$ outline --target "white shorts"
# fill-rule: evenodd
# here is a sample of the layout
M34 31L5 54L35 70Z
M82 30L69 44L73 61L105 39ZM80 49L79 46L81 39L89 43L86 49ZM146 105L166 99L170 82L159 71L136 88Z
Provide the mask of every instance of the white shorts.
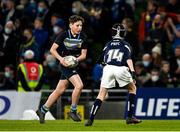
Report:
M132 76L131 75L129 71L129 68L125 66L118 66L110 65L106 65L103 69L103 73L101 81L101 87L108 88L116 87L115 86L115 81L117 81L120 87L122 87L132 82L133 82Z

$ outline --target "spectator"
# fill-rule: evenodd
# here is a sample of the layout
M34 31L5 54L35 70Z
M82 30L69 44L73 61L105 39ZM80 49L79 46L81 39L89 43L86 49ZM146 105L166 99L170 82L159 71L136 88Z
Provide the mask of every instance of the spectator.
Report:
M13 66L14 65L6 65L4 69L5 81L6 90L16 90L16 81L15 74L15 70Z
M46 49L49 38L49 34L48 33L43 27L43 20L40 18L36 18L34 22L34 26L33 35L35 38L35 42L37 42L37 45L38 49L42 49L40 50L39 51L39 55L40 59L39 59L41 63L43 61L43 57L45 52L45 48Z
M111 8L111 14L113 23L120 22L126 17L128 17L133 20L134 20L134 13L132 8L131 5L126 2L128 0L113 0Z
M162 60L161 55L161 49L160 44L157 44L152 50L152 57L153 61L152 59L153 65L154 67L159 68L160 68Z
M172 41L172 47L173 51L176 47L176 46L180 45L180 15L177 15L178 24L175 25L171 18L168 18L167 21L167 25L166 29L168 37L170 41L171 43Z
M37 61L39 61L41 59L39 55L39 49L38 49L39 47L36 41L35 42L35 37L33 35L32 30L31 28L27 28L23 31L23 35L22 39L23 37L22 44L20 46L20 56L23 57L26 50L32 50L35 54L36 52L35 58L33 58Z
M17 11L15 7L17 7L15 5L15 1L13 0L5 0L4 4L3 2L5 8L4 8L3 13L3 17L2 21L4 22L2 22L4 26L4 23L7 23L9 21L16 21L14 20L20 17L20 13Z
M21 11L22 16L28 16L29 19L32 23L35 18L37 13L37 4L35 0L20 0L19 6L18 4L16 8L20 13Z
M142 62L141 61L137 61L135 64L135 68L137 79L136 77L137 85L138 87L142 87L144 83L145 83L149 80L151 76L150 77L150 73L147 72L144 68L144 66Z
M180 6L178 2L180 1L177 0L168 0L168 4L166 6L166 10L165 8L166 12L177 13L180 11Z
M133 21L129 18L127 18L129 17L125 18L122 20L122 24L126 25L127 29L127 34L125 38L126 41L131 44L133 55L131 55L135 58L134 59L138 57L139 55L139 49L138 40L137 36L133 30L133 25L134 25Z
M175 84L176 88L179 83L180 85L180 46L178 46L175 48L174 55L169 59L170 65L170 69L171 73L174 78L175 83L176 82Z
M172 75L170 73L170 63L166 61L163 61L162 64L161 68L162 66L160 73L160 77L163 83L166 84L166 87L172 87L174 83L174 81Z
M166 33L163 27L163 18L160 14L156 14L153 20L152 21L152 26L149 32L148 36L146 36L146 39L143 44L144 48L143 47L144 51L145 52L151 52L152 48L158 43L162 46L161 47L165 45L165 37Z
M20 63L18 66L18 92L31 91L39 91L41 89L43 82L43 69L42 65L37 63L33 60L35 55L34 56L34 52L31 50L27 50L26 52L25 50L24 57L25 58L24 62Z
M145 42L143 41L147 39L146 38L149 34L150 29L151 31L152 26L152 22L154 18L157 13L158 5L156 1L154 0L148 0L147 4L147 8L146 11L141 14L141 19L139 25L139 32L138 30L139 38L139 42L141 43Z
M62 19L58 19L56 23L54 24L53 25L52 30L53 28L53 32L51 37L50 38L50 44L52 44L55 40L56 37L63 32L65 28L65 24L63 20Z
M12 21L8 21L5 25L4 31L0 33L0 49L1 53L0 60L0 70L3 71L5 66L6 65L11 64L15 66L16 66L16 62L17 58L16 58L18 51L18 44L19 46L18 37L15 35L14 30L15 30L14 25Z
M142 61L145 71L150 73L151 69L153 68L152 57L149 53L147 53L142 56Z
M45 80L44 78L46 84L48 85L50 89L54 89L59 80L59 76L60 68L56 61L55 57L50 54L51 53L46 53L45 56L45 61L43 62L44 72L44 76Z
M152 69L151 74L151 78L145 83L144 83L143 87L164 87L167 85L164 84L159 76L160 74L158 69Z

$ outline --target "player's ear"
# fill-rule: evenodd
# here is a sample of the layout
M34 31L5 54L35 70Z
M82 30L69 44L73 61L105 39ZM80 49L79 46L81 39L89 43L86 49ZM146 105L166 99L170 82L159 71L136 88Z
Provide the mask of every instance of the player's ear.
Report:
M69 26L69 28L72 28L72 23L70 23Z

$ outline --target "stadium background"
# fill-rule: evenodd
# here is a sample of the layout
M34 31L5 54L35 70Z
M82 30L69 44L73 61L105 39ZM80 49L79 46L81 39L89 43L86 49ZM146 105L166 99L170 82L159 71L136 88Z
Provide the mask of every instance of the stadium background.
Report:
M58 62L50 55L49 50L50 47L55 38L59 33L68 28L68 17L74 14L77 14L85 18L85 22L83 30L88 36L88 55L87 60L80 64L80 74L84 83L84 91L81 97L80 104L85 105L85 118L88 116L89 108L86 104L94 100L97 94L101 75L101 68L95 63L106 42L111 39L111 26L117 22L121 22L127 25L128 29L127 35L125 39L131 44L133 53L132 57L135 62L134 64L137 76L137 84L139 89L153 89L154 91L160 87L161 89L159 93L168 90L177 90L180 86L180 66L179 62L180 54L180 38L178 34L180 31L179 27L180 21L179 15L180 11L180 4L178 0L111 0L81 0L77 1L69 0L1 0L0 17L0 89L2 94L8 91L16 91L17 87L17 67L19 63L23 61L23 54L26 49L25 44L33 40L34 51L36 55L35 61L43 65L44 69L44 80L43 85L40 91L42 94L40 103L44 102L49 94L55 87L60 75ZM123 118L127 92L125 88L119 88L117 87L109 93L105 107L99 118ZM70 103L70 94L72 87L70 86L68 91L63 95L61 102L60 109L58 103L53 106L51 110L54 116L59 119L64 118L64 106ZM120 115L118 117L116 112L107 116L108 112L114 110L114 102L119 102L117 111ZM29 40L25 40L24 31L28 31L32 36ZM168 96L162 98L177 98L176 102L179 106L179 96ZM178 111L177 107L175 107L175 111ZM39 53L37 49L41 49ZM179 114L175 117L179 118Z

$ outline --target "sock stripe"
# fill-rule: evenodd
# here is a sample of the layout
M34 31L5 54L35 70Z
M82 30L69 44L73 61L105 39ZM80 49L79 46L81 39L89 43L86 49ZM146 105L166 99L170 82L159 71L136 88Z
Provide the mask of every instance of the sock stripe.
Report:
M128 100L128 105L127 110L130 111L130 102Z
M90 115L91 114L92 114L94 108L94 104L91 109Z
M96 106L93 114L94 116L96 114L98 107L99 106Z

